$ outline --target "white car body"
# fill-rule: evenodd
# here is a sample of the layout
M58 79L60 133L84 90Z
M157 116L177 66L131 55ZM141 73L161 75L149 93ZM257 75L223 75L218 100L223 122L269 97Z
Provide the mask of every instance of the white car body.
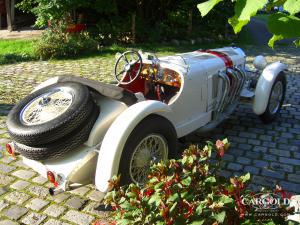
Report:
M222 91L225 85L218 75L226 73L225 60L211 53L198 51L159 58L159 63L161 68L167 68L175 72L180 76L181 82L180 90L166 103L156 100L147 100L139 93L135 93L138 99L137 103L128 105L121 101L115 100L102 95L97 95L93 96L101 111L88 139L78 150L66 154L63 158L41 162L28 159L23 156L24 163L40 173L42 176L47 177L47 171L51 171L60 176L61 182L57 190L66 190L77 184L85 184L91 182L95 182L97 189L103 192L108 192L108 180L119 172L119 163L122 152L127 139L135 127L145 118L149 115L155 114L164 117L172 123L177 133L177 138L182 137L198 129L204 131L215 127L231 113L233 112L237 105L239 96L231 102L228 102L225 109L221 112L216 113L216 109L221 106L223 94ZM252 91L246 90L254 96L253 111L258 115L264 112L267 106L271 89L277 75L281 72L287 69L286 65L278 62L269 65L262 71L257 84L256 90ZM245 54L240 48L232 47L227 47L213 50L225 54L232 60L233 66L245 71ZM55 77L44 82L37 87L34 91L46 86L59 82L62 82L59 77ZM151 60L143 57L143 63L147 63L151 64ZM75 82L83 82L83 78L73 78ZM244 91L239 90L238 96ZM246 79L245 77L242 83L245 87L244 83Z

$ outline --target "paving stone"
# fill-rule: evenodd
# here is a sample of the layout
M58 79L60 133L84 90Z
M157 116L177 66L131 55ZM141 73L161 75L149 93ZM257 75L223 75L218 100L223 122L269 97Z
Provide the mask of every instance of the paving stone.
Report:
M102 217L107 217L110 211L102 204L104 203L96 202L91 202L82 210L85 212L90 213L88 214L93 214L99 217L104 218Z
M288 180L295 183L300 183L300 175L294 174L288 174ZM300 186L299 184L299 188L300 190Z
M18 225L18 223L10 220L2 220L4 221L0 221L0 225Z
M52 217L58 218L57 217L61 216L66 209L67 208L54 204L50 205L44 212L46 214Z
M7 165L0 163L0 172L3 173L9 173L14 170L16 169L16 167L8 165Z
M230 154L224 154L223 159L225 161L234 161L234 156Z
M24 165L23 160L19 160L13 163L13 164L18 167L26 168L30 168L25 164Z
M300 161L299 159L287 158L283 157L279 157L279 161L282 163L283 163L291 165L300 165Z
M261 141L256 139L248 139L248 144L254 145L258 146L261 145Z
M4 156L4 157L0 159L0 161L6 163L7 164L11 163L11 162L16 160L16 159L10 156Z
M57 220L51 219L47 221L44 225L69 225L71 224L67 223Z
M266 135L259 135L259 139L265 141L272 141L272 136Z
M252 166L245 166L244 170L245 172L249 172L252 176L254 174L259 174L260 169L256 167Z
M12 188L17 190L21 190L29 186L30 184L29 182L21 180L19 180L17 181L11 185L9 186Z
M271 187L269 188L274 189L277 183L277 180L274 180L274 179L270 177L266 177L258 175L253 175L252 178L252 183L260 185L264 187Z
M34 195L35 195L39 197L44 198L49 195L49 192L47 188L41 186L37 186L33 185L29 187L28 190L28 191Z
M268 167L269 163L265 161L261 160L253 160L253 165L260 168L267 167Z
M283 171L289 173L293 173L293 166L281 163L273 162L270 163L270 168L277 171Z
M13 178L0 173L0 185L7 185L13 182L15 179Z
M19 178L23 179L28 180L34 176L36 175L36 173L32 171L26 170L17 170L19 171L15 171L15 172L11 174Z
M4 187L0 187L0 196L4 194L8 191L7 187L3 186Z
M227 167L228 169L236 171L240 171L242 169L242 165L237 163L229 163Z
M42 215L34 212L30 214L25 217L22 221L22 223L29 225L38 225L42 223L46 218L46 216L44 215Z
M251 162L252 161L248 158L244 157L239 157L235 160L239 163L245 165L249 165Z
M79 225L84 225L89 224L96 218L90 215L87 215L87 214L72 210L70 210L63 216L63 220L64 219L68 221L72 222Z
M39 211L47 205L50 203L47 201L42 200L42 199L35 198L33 199L27 204L26 203L26 207L36 211Z
M53 201L57 203L60 203L64 201L70 197L70 194L68 193L62 193L58 194L54 196L49 196L49 200Z
M89 190L90 192L90 189L84 186L83 187L77 188L69 192L76 195L84 196Z
M249 151L247 151L246 156L247 157L253 159L257 159L261 158L261 154L262 153L258 152L253 151L255 152Z
M102 201L105 195L104 193L96 190L94 190L86 196L88 197L88 198L93 201Z
M285 190L291 192L295 193L299 193L299 183L296 183L284 181L280 181L279 185Z
M276 162L279 160L277 159L278 157L274 155L264 154L263 156L263 160L271 161L275 161Z
M289 157L291 156L290 152L287 150L274 149L270 149L269 151L270 153L278 156Z
M266 148L268 147L259 146L255 146L253 149L253 151L257 152L261 152L266 153L268 149Z
M8 202L4 200L0 200L0 211L1 211L7 207L8 205L9 207L9 203Z
M48 181L46 177L45 179L43 176L39 176L32 179L33 183L34 182L42 185Z
M238 147L243 150L251 150L252 149L252 145L246 144L239 144Z
M7 201L15 203L19 205L23 203L29 199L30 197L30 196L24 193L15 191L10 193L5 196L5 200L7 200Z
M280 179L284 179L285 175L285 173L281 171L276 171L269 169L263 168L261 174L261 175L275 178Z
M78 209L80 209L86 201L86 200L83 199L78 197L72 197L66 201L65 205L71 208Z
M15 205L14 205L9 208L5 210L3 214L10 219L15 220L17 220L28 212L28 208L27 210L26 208Z

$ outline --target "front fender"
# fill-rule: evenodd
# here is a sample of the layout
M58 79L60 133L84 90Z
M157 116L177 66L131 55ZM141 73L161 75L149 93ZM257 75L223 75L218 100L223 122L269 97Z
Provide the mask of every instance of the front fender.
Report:
M286 65L280 62L276 62L267 66L263 71L261 75L258 80L255 91L255 95L253 105L253 110L255 114L260 115L264 113L267 107L271 90L276 78L280 72L281 72L287 69Z
M171 109L168 105L161 102L152 100L148 100L134 104L121 113L112 124L105 135L104 139L103 139L98 158L95 180L96 188L103 192L108 191L108 182L112 177L118 173L120 159L122 154L123 149L128 138L131 133L136 126L146 117L151 114L156 114L164 117L172 122L171 120L173 111Z

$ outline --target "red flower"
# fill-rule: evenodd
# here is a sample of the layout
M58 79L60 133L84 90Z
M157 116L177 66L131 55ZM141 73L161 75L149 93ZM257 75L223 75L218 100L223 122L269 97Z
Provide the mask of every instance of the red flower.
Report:
M224 155L225 150L225 146L223 142L221 140L217 140L216 143L217 153L219 157L223 157Z
M145 189L144 195L148 197L149 197L154 193L154 189L147 189L146 191Z

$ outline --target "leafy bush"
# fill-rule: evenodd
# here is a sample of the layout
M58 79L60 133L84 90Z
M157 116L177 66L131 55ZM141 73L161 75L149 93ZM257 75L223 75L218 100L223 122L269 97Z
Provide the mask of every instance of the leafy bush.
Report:
M65 32L65 30L61 27L56 26L48 29L44 31L41 38L37 44L36 49L36 54L42 59L56 58L59 57L74 56L85 53L85 52L89 52L97 50L98 44L94 39L89 36L89 33L85 32L75 33L71 33Z
M110 224L192 224L196 225L207 224L253 224L263 224L260 221L251 219L245 220L246 212L249 212L251 206L242 205L242 198L253 195L246 187L250 177L249 173L243 176L231 178L229 181L219 175L220 166L222 157L229 146L227 139L222 141L218 140L215 144L209 142L203 149L199 149L197 146L193 145L183 152L182 158L178 160L170 160L165 163L159 163L151 167L149 177L149 181L142 187L135 184L121 187L119 184L120 176L115 176L110 182L111 191L105 197L104 203L111 206L114 212L113 215L114 222ZM216 161L211 159L212 151L216 151Z

